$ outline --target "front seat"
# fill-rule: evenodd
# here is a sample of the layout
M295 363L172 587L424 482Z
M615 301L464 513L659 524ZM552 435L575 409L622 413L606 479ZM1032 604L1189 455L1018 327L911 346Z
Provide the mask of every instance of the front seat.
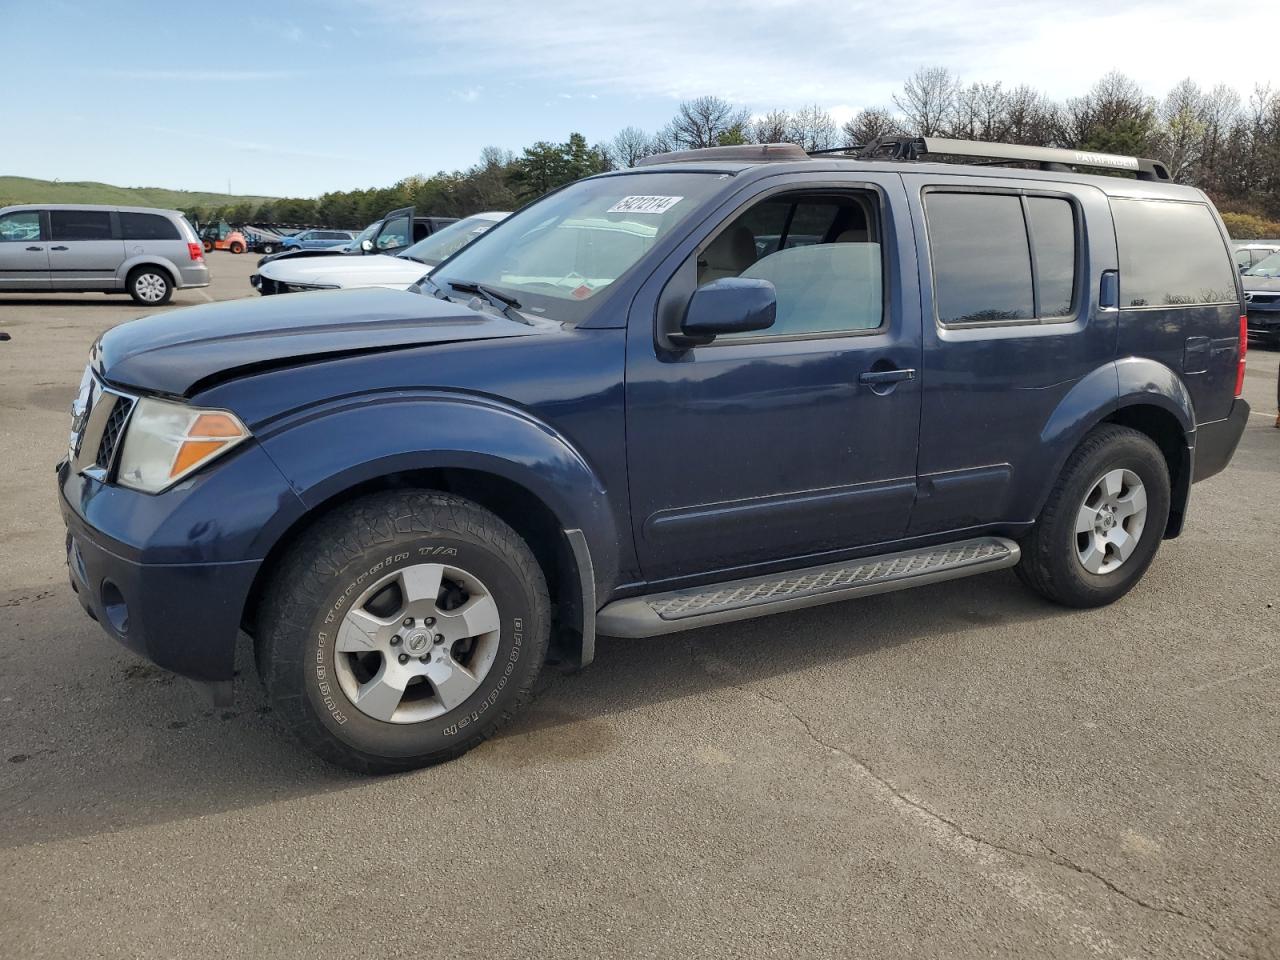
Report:
M727 277L736 277L757 261L755 238L753 233L747 226L737 225L731 227L715 239L703 252L698 261L698 285Z

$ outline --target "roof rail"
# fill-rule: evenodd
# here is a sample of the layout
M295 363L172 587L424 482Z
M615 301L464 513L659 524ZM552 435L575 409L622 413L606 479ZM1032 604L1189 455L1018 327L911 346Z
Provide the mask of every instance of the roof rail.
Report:
M868 145L857 152L860 159L884 158L904 160L917 160L927 155L941 155L995 163L1014 162L1035 163L1043 170L1067 171L1072 167L1091 167L1134 172L1139 180L1170 181L1171 177L1165 165L1159 161L1137 157L1081 150L996 143L929 137L913 138L885 138Z
M725 161L755 163L767 161L791 161L808 159L809 155L799 145L791 143L735 145L684 150L655 154L637 161L635 166L645 166L679 162L705 161Z

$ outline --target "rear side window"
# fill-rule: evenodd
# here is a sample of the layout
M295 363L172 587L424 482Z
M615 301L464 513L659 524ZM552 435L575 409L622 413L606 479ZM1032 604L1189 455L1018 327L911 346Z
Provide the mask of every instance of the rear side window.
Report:
M1200 203L1112 198L1112 208L1119 249L1121 304L1126 307L1161 307L1234 302L1237 298L1234 265L1208 206Z
M1076 294L1076 219L1072 202L1062 198L1003 194L936 192L928 192L925 202L937 317L944 324L982 324L1032 321L1071 315Z
M52 210L50 214L52 241L107 240L113 239L109 211Z
M177 226L166 217L154 214L120 212L119 216L124 240L178 240L180 236Z

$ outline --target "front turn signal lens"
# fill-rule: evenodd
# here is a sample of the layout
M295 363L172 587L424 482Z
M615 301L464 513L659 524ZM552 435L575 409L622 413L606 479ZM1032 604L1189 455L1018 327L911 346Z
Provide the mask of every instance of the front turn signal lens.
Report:
M143 397L138 402L129 420L116 478L121 485L155 494L176 483L249 438L251 434L239 419L228 411L198 409L179 403Z

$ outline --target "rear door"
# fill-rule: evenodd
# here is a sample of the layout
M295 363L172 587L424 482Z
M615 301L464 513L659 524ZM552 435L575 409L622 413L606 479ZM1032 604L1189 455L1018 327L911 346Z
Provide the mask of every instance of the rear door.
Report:
M1102 272L1116 268L1114 234L1105 196L1096 188L1053 181L910 174L904 176L912 202L924 290L924 387L919 460L920 487L910 526L912 536L954 531L1012 520L1033 520L1014 492L1025 493L1045 470L1042 430L1074 385L1113 358L1116 334L1115 311L1099 310L1098 295Z
M50 290L47 227L41 212L37 210L11 211L0 216L0 289L17 291Z
M116 272L124 257L124 244L114 224L115 213L103 210L54 209L49 211L50 229L49 259L52 285L55 289L112 289L118 286Z

